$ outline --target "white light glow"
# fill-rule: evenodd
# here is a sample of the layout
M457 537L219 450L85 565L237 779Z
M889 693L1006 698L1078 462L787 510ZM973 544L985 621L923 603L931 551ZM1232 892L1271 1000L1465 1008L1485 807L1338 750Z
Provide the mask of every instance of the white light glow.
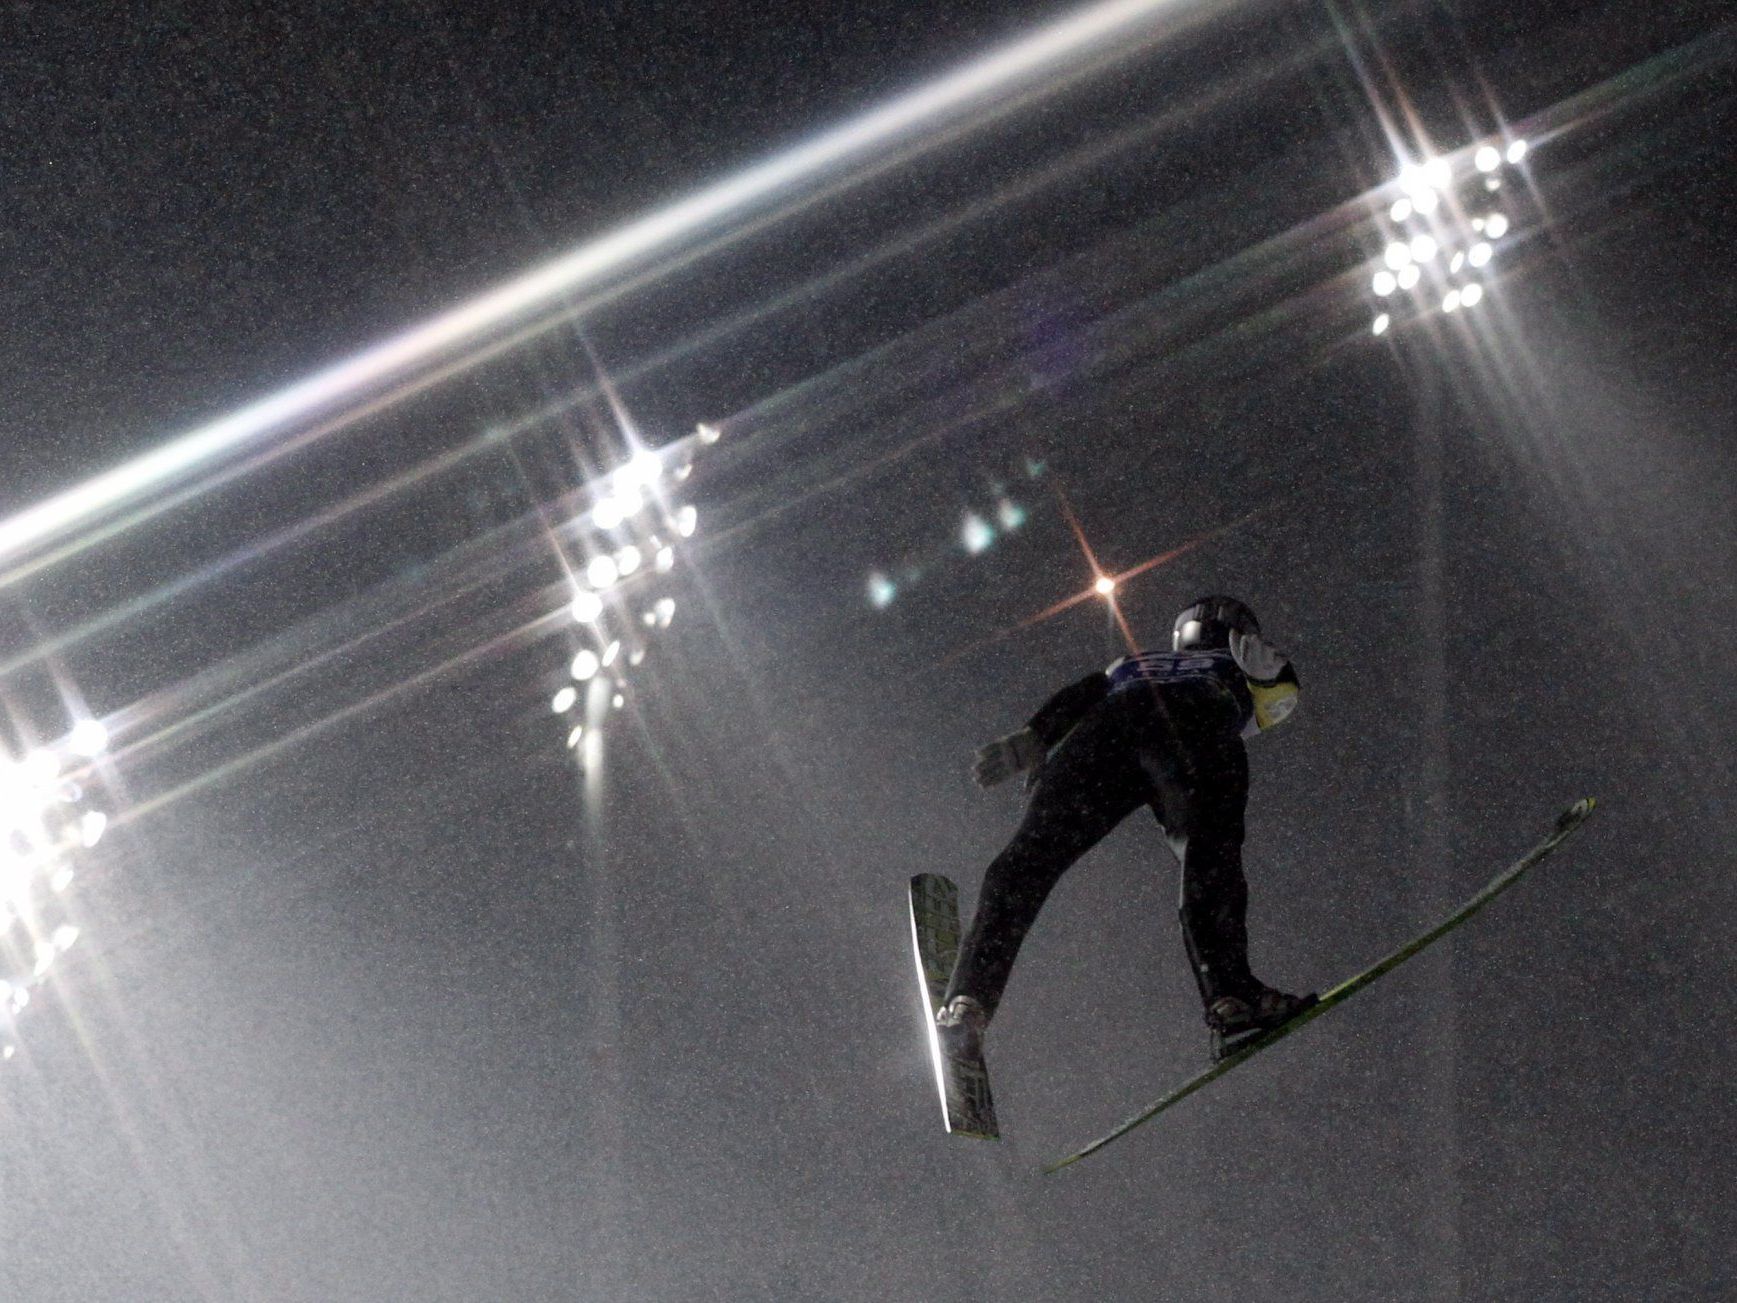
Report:
M1115 582L1112 577L1099 575L1094 584L1094 590L1098 595L1107 597L1113 594L1116 588Z
M68 744L74 753L87 758L94 758L102 754L108 747L109 735L105 726L97 719L84 719L75 724L69 735Z
M624 694L617 692L611 697L611 704L614 710L618 710L623 709L625 702Z
M584 736L584 726L580 724L575 726L570 730L566 740L566 747L571 750L577 748Z
M81 817L79 826L81 844L87 849L94 848L100 840L108 824L107 815L100 811L87 811Z
M1411 198L1401 197L1394 202L1390 210L1390 219L1396 223L1402 223L1412 216L1414 208Z
M1528 143L1523 140L1516 140L1509 145L1506 152L1506 161L1511 164L1518 164L1525 158L1528 152Z
M600 671L601 661L597 653L587 647L579 651L571 661L570 670L572 678L581 682L589 681Z
M1461 292L1461 304L1466 307L1475 306L1483 296L1483 287L1475 282L1464 287Z
M685 538L690 537L696 532L698 519L697 510L693 505L689 504L680 508L675 519L675 526L679 535Z
M1485 179L1485 187L1487 191L1494 192L1498 191L1501 187L1501 182L1498 176L1491 176Z
M60 760L54 753L45 749L36 749L25 755L21 766L26 780L36 785L45 786L54 782L60 775Z
M639 490L653 488L663 474L663 461L655 450L642 448L636 451L628 462L614 472L613 479L618 493L626 495L636 494Z
M1488 243L1478 242L1469 250L1467 260L1473 268L1481 268L1490 262L1492 255L1492 248Z
M75 876L74 870L70 866L62 865L51 875L49 881L50 889L56 894L63 894L71 884Z
M897 594L897 587L887 575L879 571L874 571L868 576L867 585L868 600L874 609L884 609L891 604Z
M629 653L628 660L629 667L637 667L643 663L646 658L646 651L644 647L638 645Z
M619 655L621 648L620 640L612 640L605 649L600 659L602 667L609 667L613 664Z
M0 522L0 562L4 562L152 490L273 435L343 410L498 337L513 325L621 279L629 271L675 253L701 235L765 210L775 202L807 198L831 180L877 176L875 162L894 150L951 141L968 115L1019 96L1053 93L1074 83L1070 74L1082 60L1129 56L1145 46L1174 7L1170 0L1102 0L989 52L826 132L590 241L413 328Z
M696 425L696 434L700 443L704 445L716 444L721 437L721 433L716 426L703 422Z
M676 608L676 604L673 598L664 597L654 603L653 610L657 624L661 627L667 627L671 624Z
M1489 215L1485 223L1484 234L1491 240L1499 239L1506 234L1509 228L1509 222L1504 214L1497 212Z
M996 539L996 531L982 517L973 512L968 512L965 517L961 527L960 540L968 554L976 555L987 549Z
M612 497L605 497L594 506L592 514L592 522L596 528L606 531L615 530L623 521L624 517L620 504Z
M637 571L642 563L642 554L636 546L628 545L619 549L614 558L621 576L628 576Z
M1029 517L1025 507L1008 498L1002 498L997 505L996 511L997 519L1003 529L1010 531L1016 530L1022 526Z
M589 591L581 591L574 598L570 608L575 621L582 624L588 624L596 621L602 614L604 607L603 601L596 593Z
M1391 271L1384 269L1374 275L1372 283L1373 292L1380 297L1385 297L1393 293L1397 285L1397 279Z
M1420 271L1416 265L1408 265L1397 274L1398 287L1404 290L1408 290L1416 286L1420 279Z
M1412 259L1409 247L1405 242L1395 241L1387 245L1384 252L1384 260L1388 268L1397 272L1409 265Z
M1450 291L1444 296L1441 307L1445 314L1454 312L1459 308L1461 301L1461 294L1458 288Z
M1419 263L1432 260L1438 252L1438 245L1432 236L1421 234L1412 239L1409 246L1412 257Z
M655 569L661 573L666 573L672 569L675 563L675 553L673 548L667 545L659 548L655 556Z
M1424 188L1417 191L1412 197L1417 213L1427 215L1433 213L1439 205L1439 195L1434 189Z
M1424 165L1423 171L1426 181L1436 190L1444 190L1450 186L1452 181L1452 167L1445 158L1436 158Z
M561 688L555 693L551 703L552 712L556 714L563 714L573 709L577 703L578 695L576 689L569 685Z
M1372 324L1372 333L1377 336L1384 334L1392 324L1390 314L1382 313L1375 318Z
M64 953L74 945L80 936L80 930L75 926L69 924L58 927L52 937L52 943L56 951Z
M587 580L595 588L601 590L606 589L613 585L619 577L619 570L614 558L607 556L596 556L588 563L586 572Z
M1450 273L1457 273L1462 269L1465 264L1466 254L1462 251L1456 250L1453 255L1450 261L1449 268Z
M1488 173L1494 171L1501 163L1501 152L1493 146L1485 145L1478 149L1474 157L1474 165L1479 172Z

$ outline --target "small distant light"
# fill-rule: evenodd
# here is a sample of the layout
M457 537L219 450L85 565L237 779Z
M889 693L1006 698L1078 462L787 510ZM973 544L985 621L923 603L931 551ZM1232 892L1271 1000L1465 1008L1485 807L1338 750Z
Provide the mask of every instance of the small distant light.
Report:
M1112 577L1100 575L1094 583L1094 591L1101 596L1109 596L1115 592L1116 584Z
M589 591L582 591L575 596L571 606L571 612L576 622L586 624L596 621L601 615L604 609L602 600L596 593Z
M1500 151L1492 145L1484 145L1477 150L1474 159L1474 165L1479 172L1486 173L1492 172L1500 165L1502 156Z
M1426 215L1434 212L1439 205L1439 196L1434 189L1424 188L1417 191L1412 197L1417 212Z
M623 709L625 702L625 698L622 693L616 692L613 696L611 702L613 709L618 710Z
M1398 272L1410 264L1412 260L1410 248L1405 242L1396 241L1387 245L1384 254L1384 260L1388 268Z
M606 531L615 529L623 522L624 516L621 506L614 497L606 497L595 504L592 513L593 524L598 528Z
M1390 219L1396 223L1402 223L1412 216L1414 207L1410 197L1401 197L1394 202L1390 210Z
M1401 289L1409 290L1418 284L1420 277L1420 270L1415 264L1404 267L1398 274L1397 278L1398 284Z
M1485 223L1484 234L1491 240L1499 239L1506 234L1509 228L1509 223L1504 214L1498 212L1490 214Z
M1501 182L1499 177L1495 176L1491 176L1485 179L1485 187L1487 191L1493 192L1498 191L1501 187Z
M76 754L89 758L94 758L100 755L108 748L109 736L106 727L97 719L84 719L75 724L69 735L68 744Z
M1450 273L1457 273L1463 268L1466 258L1464 251L1455 251L1449 265L1449 269Z
M658 600L653 607L653 612L658 626L667 628L671 624L676 608L676 604L673 598L665 597Z
M968 512L961 527L960 539L967 553L974 555L979 554L985 550L994 542L996 535L995 530L980 516L973 512Z
M874 609L884 609L891 604L897 594L896 584L883 572L875 571L868 576L867 585L868 600Z
M570 665L571 677L583 683L595 677L601 667L601 660L594 650L587 648L576 653Z
M1487 242L1480 242L1473 245L1468 254L1468 261L1473 268L1482 268L1491 260L1493 249Z
M555 693L551 703L553 713L563 714L574 708L578 699L578 692L569 684L561 688Z
M666 545L659 548L655 555L655 567L658 572L667 572L674 568L675 560L674 548Z
M685 482L693 473L694 465L690 460L680 464L672 473L672 478L677 482Z
M1528 144L1524 139L1513 141L1508 147L1506 153L1506 161L1510 164L1518 164L1524 159L1528 151Z
M620 640L612 640L601 655L600 662L603 667L608 667L612 665L619 655L621 648Z
M1372 324L1372 333L1376 336L1381 336L1387 331L1391 324L1390 314L1382 313L1375 318Z
M692 504L682 506L676 516L675 524L678 534L684 538L692 536L696 530L698 517L697 510Z
M0 1051L0 1058L6 1061L10 1061L15 1055L16 1051L16 1045L8 1042Z
M1471 227L1474 232L1483 232L1485 227L1485 219L1482 217L1474 217L1471 222Z
M577 748L584 736L584 726L580 724L573 727L569 732L566 739L566 747L571 750Z
M49 883L51 890L57 894L64 893L74 880L74 871L70 866L62 865L50 876Z
M1457 289L1448 291L1442 301L1442 310L1446 313L1455 312L1461 305L1461 292Z
M1009 531L1017 530L1028 520L1028 513L1024 507L1008 498L1002 498L997 505L997 518L1002 527Z
M1374 275L1372 283L1373 292L1380 297L1384 297L1393 293L1397 285L1397 280L1392 271L1384 269Z
M702 444L708 445L715 444L721 437L721 431L715 426L704 422L697 424L696 431L697 437Z
M595 588L600 590L608 588L616 582L619 577L619 569L614 559L608 556L596 556L589 562L586 573L588 581Z
M1425 177L1431 186L1438 190L1445 190L1452 182L1452 168L1446 158L1435 158L1425 165L1423 170Z
M642 623L647 627L653 627L656 623L656 617L655 612L648 610L642 614Z
M642 554L636 546L626 545L615 554L615 559L620 576L627 576L637 571L642 562Z
M646 651L644 647L640 646L636 646L629 654L628 659L628 664L632 667L636 667L642 664L646 658Z
M57 928L52 937L52 943L58 952L65 953L75 944L80 935L80 930L75 926L68 924Z
M1437 242L1430 235L1420 234L1412 239L1409 246L1412 257L1419 263L1429 261L1435 257L1438 250Z
M80 818L80 834L81 844L87 849L94 848L101 839L108 823L107 815L100 811L87 811Z
M1461 302L1463 306L1470 307L1480 302L1484 292L1482 286L1475 282L1464 287L1461 292Z

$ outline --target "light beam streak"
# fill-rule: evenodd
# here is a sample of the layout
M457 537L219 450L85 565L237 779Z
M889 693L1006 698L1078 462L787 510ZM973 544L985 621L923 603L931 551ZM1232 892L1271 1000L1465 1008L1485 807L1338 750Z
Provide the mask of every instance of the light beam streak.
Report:
M992 107L998 99L1049 94L1095 67L1126 58L1158 36L1155 20L1176 0L1105 0L1055 22L814 138L578 247L459 306L0 522L0 565L10 564L145 494L262 439L331 413L384 387L403 383L422 368L486 340L525 318L545 312L731 219L744 217L769 201L815 185L829 175L866 165L876 153L903 144L920 149L923 137Z

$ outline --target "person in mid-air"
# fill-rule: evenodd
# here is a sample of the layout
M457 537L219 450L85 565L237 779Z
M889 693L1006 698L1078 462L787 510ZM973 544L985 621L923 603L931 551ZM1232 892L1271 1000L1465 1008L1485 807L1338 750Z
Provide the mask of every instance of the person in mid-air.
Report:
M1219 1051L1287 1021L1315 1003L1315 995L1289 995L1260 982L1250 971L1246 925L1247 889L1241 859L1249 771L1243 740L1284 721L1298 703L1298 678L1287 657L1262 639L1254 612L1235 598L1209 595L1192 604L1175 619L1171 651L1138 652L1057 692L1022 729L978 750L974 778L984 788L1028 772L1031 794L1023 820L1008 846L990 864L936 1023L948 1054L978 1058L1019 948L1051 890L1067 869L1135 809L1147 805L1155 814L1181 867L1180 920L1185 946Z

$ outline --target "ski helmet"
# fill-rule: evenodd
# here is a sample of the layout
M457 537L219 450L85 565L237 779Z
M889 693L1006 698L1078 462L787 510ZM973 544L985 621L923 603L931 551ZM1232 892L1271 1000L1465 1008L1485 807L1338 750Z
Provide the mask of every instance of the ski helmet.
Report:
M1259 624L1252 610L1237 598L1220 595L1209 595L1199 599L1177 615L1173 628L1173 650L1179 651L1228 649L1231 632L1259 633Z

